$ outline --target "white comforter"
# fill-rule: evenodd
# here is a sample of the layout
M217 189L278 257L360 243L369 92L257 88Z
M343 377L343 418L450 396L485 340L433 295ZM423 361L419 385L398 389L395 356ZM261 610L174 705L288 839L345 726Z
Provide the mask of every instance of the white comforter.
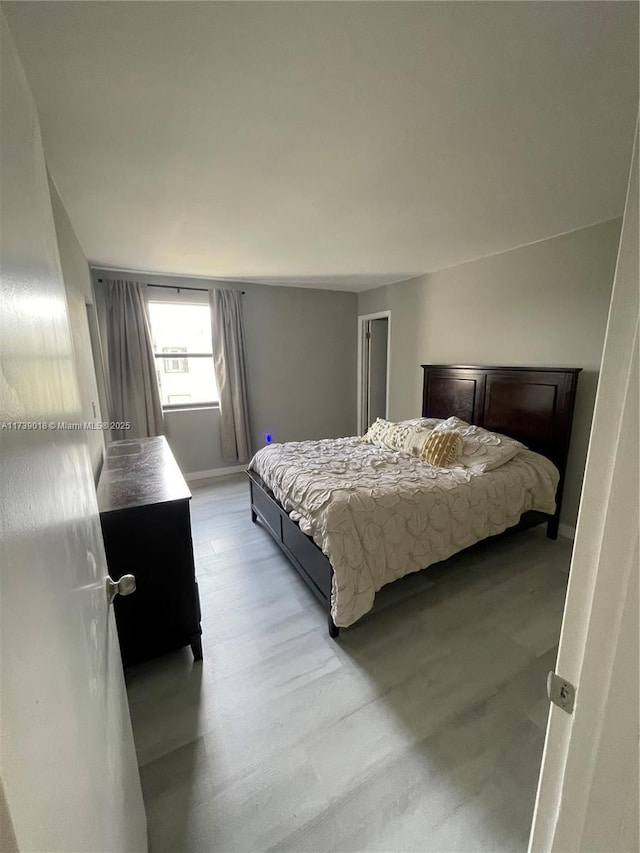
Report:
M348 627L372 608L375 594L383 585L446 558L487 537L499 533L516 524L523 512L533 509L553 514L559 473L550 460L528 450L521 451L513 460L492 471L480 474L464 468L438 469L408 454L373 446L356 437L342 439L274 444L260 450L248 466L261 476L293 520L309 535L328 557L334 570L331 604L332 618L337 626Z

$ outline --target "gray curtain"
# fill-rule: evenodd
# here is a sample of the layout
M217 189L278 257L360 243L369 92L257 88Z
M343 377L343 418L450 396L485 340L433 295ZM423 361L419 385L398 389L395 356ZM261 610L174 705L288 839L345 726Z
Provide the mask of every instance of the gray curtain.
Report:
M239 291L214 289L210 293L210 303L212 318L212 339L216 380L218 386L221 416L221 435L223 460L231 462L248 462L252 455L251 445L245 359L244 328L242 312L241 295Z
M111 420L118 422L131 422L130 430L113 430L113 438L133 438L160 435L164 433L163 416L158 387L152 341L146 306L146 287L143 283L121 280L106 280L106 295L108 344L108 359L111 399Z

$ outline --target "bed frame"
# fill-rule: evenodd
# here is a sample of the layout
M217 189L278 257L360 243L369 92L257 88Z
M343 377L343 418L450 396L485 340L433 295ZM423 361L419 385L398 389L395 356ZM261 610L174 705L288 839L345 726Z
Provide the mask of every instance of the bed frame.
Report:
M446 418L455 415L463 420L522 441L528 447L552 460L561 474L556 497L557 510L553 516L535 511L524 513L518 524L507 532L547 522L547 536L552 539L557 539L559 519L579 368L494 367L453 365L423 365L422 417ZM332 621L330 606L333 570L329 560L309 537L293 522L267 486L255 472L249 470L252 521L262 523L303 579L328 610L329 636L338 637L339 629Z

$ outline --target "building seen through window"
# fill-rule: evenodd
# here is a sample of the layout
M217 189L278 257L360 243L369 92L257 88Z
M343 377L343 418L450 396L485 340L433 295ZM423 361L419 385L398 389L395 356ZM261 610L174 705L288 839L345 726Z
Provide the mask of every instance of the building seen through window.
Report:
M164 358L164 373L185 373L189 371L187 359L181 358ZM187 352L186 347L162 347L162 353L178 353Z

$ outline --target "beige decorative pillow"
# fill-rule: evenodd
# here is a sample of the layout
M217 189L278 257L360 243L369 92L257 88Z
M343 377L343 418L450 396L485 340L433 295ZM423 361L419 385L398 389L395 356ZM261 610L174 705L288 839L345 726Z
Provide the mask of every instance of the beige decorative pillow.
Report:
M424 445L433 430L429 428L422 428L418 426L412 426L409 431L405 434L402 448L404 452L414 456L421 457Z
M422 449L421 458L426 462L437 467L451 467L462 451L462 440L460 434L455 431L439 431L433 430L426 440Z
M383 437L384 444L389 448L397 451L406 452L406 444L417 429L416 427L405 423L396 423L388 430Z
M371 426L363 437L364 441L379 447L402 452L413 452L419 455L426 436L430 431L422 430L413 425L402 422L396 423L379 418ZM419 444L417 451L413 451L407 446L415 434L421 435L422 439Z
M378 418L369 428L363 437L363 440L371 444L379 446L386 446L384 439L392 428L396 425L393 423L381 418Z

